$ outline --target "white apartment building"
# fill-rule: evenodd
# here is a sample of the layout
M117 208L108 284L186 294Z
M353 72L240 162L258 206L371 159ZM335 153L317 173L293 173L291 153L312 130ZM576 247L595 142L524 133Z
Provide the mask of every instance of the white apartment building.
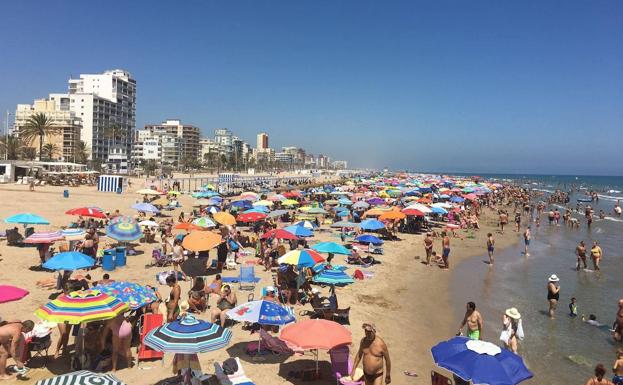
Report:
M214 142L220 145L224 154L229 158L232 156L234 150L233 145L234 138L233 134L229 129L225 128L219 128L215 129L214 136Z
M135 128L136 82L127 71L117 69L98 74L81 74L79 79L69 79L69 103L70 109L76 116L82 120L82 128L81 137L90 147L91 153L89 158L106 161L111 149L119 147L125 148L127 154L130 150L130 146L132 138L132 132ZM115 127L115 138L106 138L105 131L111 127ZM118 150L114 149L116 159L118 156Z
M158 124L145 125L145 130L151 131L152 135L176 137L176 140L168 139L166 140L170 143L175 143L175 147L179 149L179 153L173 154L170 156L178 160L185 158L197 159L200 151L200 130L197 126L182 124L180 119L170 119Z

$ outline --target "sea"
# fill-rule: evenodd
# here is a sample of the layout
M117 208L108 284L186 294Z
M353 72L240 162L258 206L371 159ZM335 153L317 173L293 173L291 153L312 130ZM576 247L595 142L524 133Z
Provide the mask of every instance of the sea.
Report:
M587 198L586 191L598 191L600 201L590 203L597 215L601 209L607 214L604 220L595 218L591 227L587 226L582 213L572 213L580 222L580 229L572 229L562 223L558 226L548 224L547 218L543 215L539 229L532 223L532 239L529 258L523 255L523 239L521 233L516 234L520 242L495 254L496 262L492 267L485 263L488 259L485 244L482 254L466 260L454 268L451 290L458 328L467 301L474 301L484 318L484 339L500 344L499 335L502 330L502 316L505 309L515 306L522 315L525 338L519 343L519 352L535 377L528 384L583 384L592 375L595 364L601 363L610 369L616 357L616 350L623 345L614 342L610 331L618 309L617 302L623 295L623 218L614 215L614 203L620 200L623 204L623 177L601 176L567 176L480 174L483 178L510 181L546 194L559 190L571 192L569 207L575 210L578 198ZM589 250L594 239L599 242L604 252L600 271L593 271L589 256L589 270L576 271L575 247L583 239ZM560 279L561 294L555 319L548 317L547 282L550 274L556 274ZM594 314L602 325L598 327L582 322L581 317L570 318L568 307L571 297L577 297L578 314ZM565 205L555 205L563 214ZM504 231L513 231L511 226ZM612 374L608 368L608 377Z

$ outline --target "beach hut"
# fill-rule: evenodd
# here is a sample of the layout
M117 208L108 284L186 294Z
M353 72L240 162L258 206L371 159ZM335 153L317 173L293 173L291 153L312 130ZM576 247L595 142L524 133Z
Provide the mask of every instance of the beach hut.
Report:
M126 189L128 184L128 180L126 176L116 175L101 175L98 180L97 189L102 192L116 192L121 193Z

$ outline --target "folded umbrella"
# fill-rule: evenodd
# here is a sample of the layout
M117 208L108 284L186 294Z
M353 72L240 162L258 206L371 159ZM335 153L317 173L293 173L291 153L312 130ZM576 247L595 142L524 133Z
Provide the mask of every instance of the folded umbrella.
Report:
M234 308L227 312L227 317L240 322L245 322L258 323L262 325L284 325L295 321L294 314L285 307L275 302L263 300L258 300L245 303Z

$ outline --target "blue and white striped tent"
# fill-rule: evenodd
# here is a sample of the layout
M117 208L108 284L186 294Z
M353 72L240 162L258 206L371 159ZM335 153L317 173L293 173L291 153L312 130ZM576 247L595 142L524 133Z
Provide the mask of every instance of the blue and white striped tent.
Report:
M117 191L123 192L127 186L127 177L116 175L100 175L98 181L98 191L105 192L119 192Z

